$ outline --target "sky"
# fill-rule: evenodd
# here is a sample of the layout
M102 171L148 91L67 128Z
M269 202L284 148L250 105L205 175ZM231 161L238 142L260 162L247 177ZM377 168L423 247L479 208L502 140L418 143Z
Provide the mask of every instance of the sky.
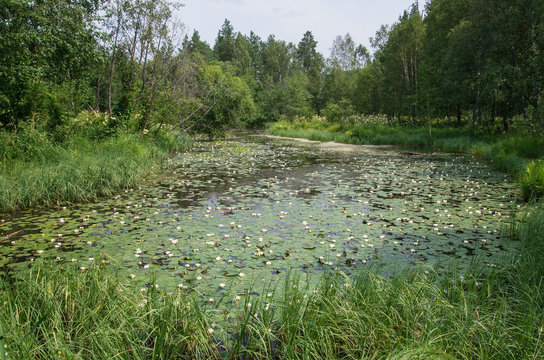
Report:
M365 46L371 51L369 41L382 24L391 24L396 21L401 13L410 7L414 0L183 0L184 6L181 10L181 20L185 26L185 30L190 36L194 30L198 30L202 39L213 47L217 34L225 19L229 20L233 26L235 31L247 35L252 31L258 35L264 40L271 34L275 35L276 39L297 44L308 29L312 32L316 41L318 50L327 58L330 54L330 49L336 36L350 33L354 41ZM420 9L425 3L420 0Z

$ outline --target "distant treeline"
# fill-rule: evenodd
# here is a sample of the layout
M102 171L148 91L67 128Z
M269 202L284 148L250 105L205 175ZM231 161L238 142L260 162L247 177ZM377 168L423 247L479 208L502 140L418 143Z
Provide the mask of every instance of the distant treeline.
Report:
M332 119L357 114L385 114L389 120L405 125L421 125L431 118L447 118L460 125L494 126L496 118L501 130L507 130L513 118L519 118L532 128L539 129L544 122L544 2L537 0L431 0L421 9L415 4L403 13L394 24L382 26L370 41L373 52L354 42L350 35L338 36L332 45L330 57L326 58L316 50L317 43L310 31L306 32L298 44L288 43L270 35L265 41L252 32L248 36L237 32L226 19L212 47L201 39L197 30L190 36L184 35L175 15L181 11L175 1L163 0L5 0L0 7L0 124L11 129L30 121L51 133L65 134L69 121L83 111L105 112L112 116L109 127L129 127L145 132L174 127L184 132L195 131L221 135L225 128L240 125L254 126L279 119L320 114Z

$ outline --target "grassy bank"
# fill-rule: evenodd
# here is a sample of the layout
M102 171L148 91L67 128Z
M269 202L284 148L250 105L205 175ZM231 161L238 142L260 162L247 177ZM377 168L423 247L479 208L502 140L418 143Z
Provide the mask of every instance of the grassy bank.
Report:
M352 277L333 272L324 275L316 289L305 288L296 277L286 280L278 296L246 297L221 301L233 301L235 307L231 319L213 324L220 314L221 304L204 304L204 300L180 290L178 294L165 294L155 287L152 280L144 291L97 266L84 271L67 263L61 271L31 269L20 281L0 283L0 358L163 359L191 358L292 359L536 359L544 357L544 265L541 260L544 255L544 205L535 205L516 219L510 229L511 235L523 243L521 256L516 255L504 269L484 273L474 269L462 274L437 275L432 271L416 270L386 278L367 269Z
M544 138L540 136L522 134L518 131L510 134L491 134L483 130L477 131L470 128L432 127L411 128L385 124L385 120L380 118L363 118L341 124L332 124L322 117L314 117L310 119L300 118L290 121L279 121L268 126L268 133L281 136L321 141L332 141L349 144L396 145L414 148L434 148L449 152L457 152L477 156L488 160L501 170L507 171L519 179L524 197L528 199L532 197L543 197L544 191Z
M83 201L106 195L123 188L133 187L171 152L188 145L190 141L186 138L176 140L172 135L160 133L155 136L149 135L142 137L135 132L119 128L109 131L88 126L77 128L73 126L62 133L62 140L58 140L58 133L49 133L38 128L22 128L15 131L0 131L0 213L38 206L50 206L59 204Z

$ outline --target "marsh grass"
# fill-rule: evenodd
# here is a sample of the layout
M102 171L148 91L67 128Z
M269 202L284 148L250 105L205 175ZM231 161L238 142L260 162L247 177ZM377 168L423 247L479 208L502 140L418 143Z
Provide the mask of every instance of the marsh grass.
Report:
M0 133L0 140L3 146L0 163L0 213L36 206L48 206L94 199L100 196L109 195L120 189L133 187L146 175L150 173L170 152L189 146L190 139L184 138L174 140L173 136L162 134L154 138L141 138L136 134L125 133L99 141L89 139L83 136L77 136L62 144L54 144L43 133L35 132L16 134Z
M64 269L54 268L45 270L31 269L18 280L0 283L0 323L9 358L168 359L188 358L195 359L378 359L538 359L544 357L544 265L541 260L544 255L544 205L535 203L516 217L509 230L512 237L521 241L523 250L501 268L480 268L477 263L469 271L438 274L428 267L385 276L377 269L365 269L349 276L338 270L325 273L316 287L311 287L294 272L289 274L279 288L270 287L258 296L243 296L230 310L234 320L215 323L225 298L211 306L195 294L181 292L166 294L156 287L153 278L143 292L98 265L83 271L64 263Z
M520 185L523 193L525 197L529 199L534 198L542 198L544 195L544 161L540 160L541 161L532 161L528 164L525 172L521 175L520 180Z

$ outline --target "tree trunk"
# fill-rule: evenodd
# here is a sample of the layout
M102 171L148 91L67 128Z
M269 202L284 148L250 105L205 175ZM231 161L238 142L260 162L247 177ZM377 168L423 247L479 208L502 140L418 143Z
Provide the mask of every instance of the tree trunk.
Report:
M461 127L461 109L459 103L457 106L457 126L460 127Z
M111 58L110 67L110 75L108 87L108 112L111 116L112 110L112 87L114 75L115 65L115 61L116 49L118 41L118 37L120 32L122 19L122 16L120 8L120 4L118 2L117 7L117 25L115 31L114 42L113 42Z

